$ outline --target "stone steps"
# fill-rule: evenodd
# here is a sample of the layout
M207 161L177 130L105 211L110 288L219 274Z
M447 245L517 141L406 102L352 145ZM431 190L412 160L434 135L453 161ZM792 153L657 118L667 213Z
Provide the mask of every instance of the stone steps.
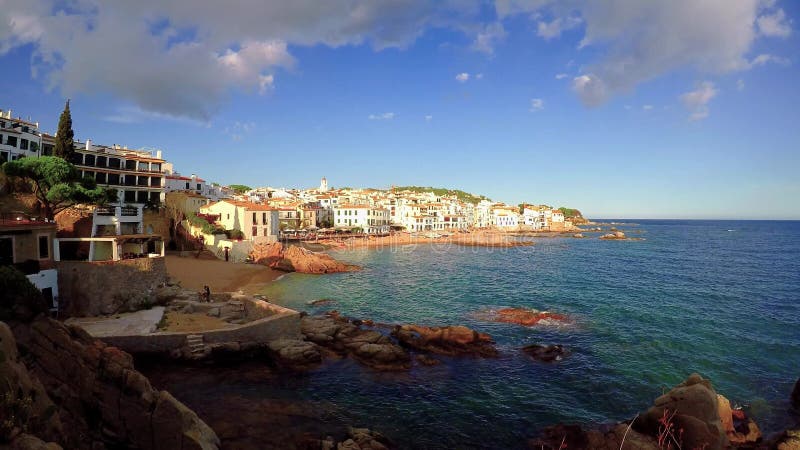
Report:
M205 349L204 339L203 335L187 335L186 340L186 344L192 354L202 353Z

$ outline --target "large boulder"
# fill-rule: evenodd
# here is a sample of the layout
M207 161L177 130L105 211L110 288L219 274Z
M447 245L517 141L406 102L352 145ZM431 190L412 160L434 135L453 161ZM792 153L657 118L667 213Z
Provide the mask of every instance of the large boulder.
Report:
M554 344L549 345L535 344L522 347L522 351L536 360L546 362L551 362L560 361L570 353L560 345Z
M641 433L654 437L661 436L681 442L682 448L703 448L707 450L719 450L728 446L728 438L719 415L719 404L717 395L709 380L703 379L699 374L692 374L686 380L655 400L654 405L640 416L640 420L635 422L634 429Z
M274 269L287 272L295 272L313 274L319 274L354 271L360 267L343 263L324 253L314 252L299 246L285 246L281 243L259 244L255 245L249 256L257 263L266 265Z
M488 334L481 333L464 326L429 327L416 325L398 325L391 334L402 344L415 349L443 355L470 355L488 357L496 356L497 352L492 339Z
M67 448L148 448L218 449L219 440L213 431L193 412L166 392L154 389L144 375L134 369L132 357L125 352L93 338L79 327L70 327L48 318L40 318L28 325L18 323L13 330L19 347L25 349L27 369L41 381L56 407L57 415L64 426L65 438L58 443Z
M752 419L748 417L744 411L740 409L732 409L729 400L721 394L717 394L718 408L721 424L731 444L736 446L753 444L762 440L762 435L758 426Z
M307 369L321 362L322 358L321 354L317 345L313 343L297 339L281 339L269 342L268 347L274 357L280 365L296 370L302 370Z

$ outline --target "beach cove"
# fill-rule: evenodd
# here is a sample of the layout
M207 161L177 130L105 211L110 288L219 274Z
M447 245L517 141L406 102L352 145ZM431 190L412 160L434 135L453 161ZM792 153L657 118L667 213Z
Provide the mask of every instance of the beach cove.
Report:
M642 222L637 228L646 241L620 242L567 238L539 239L533 247L501 248L455 248L435 244L330 252L338 259L363 267L362 271L320 276L292 274L264 286L262 293L276 303L314 314L334 309L347 316L389 323L416 323L426 325L463 324L493 336L500 354L496 359L441 358L443 364L430 367L415 366L406 373L378 373L347 359L326 363L318 369L299 375L283 375L252 362L238 369L178 368L175 375L150 373L150 377L195 409L231 413L238 409L282 405L284 413L304 418L282 424L300 434L349 425L369 427L386 435L400 447L458 448L491 447L520 448L543 427L559 422L592 424L629 419L663 391L696 371L713 380L715 388L736 403L745 404L766 433L785 427L787 400L800 360L796 295L800 228L795 222ZM510 306L556 311L575 319L569 326L528 326L487 321L484 313ZM520 352L522 346L534 343L563 344L571 354L555 364L540 363ZM245 416L249 430L260 425L258 414ZM324 297L332 302L316 306L308 304ZM702 242L709 250L700 255L694 251ZM200 403L214 399L205 409Z

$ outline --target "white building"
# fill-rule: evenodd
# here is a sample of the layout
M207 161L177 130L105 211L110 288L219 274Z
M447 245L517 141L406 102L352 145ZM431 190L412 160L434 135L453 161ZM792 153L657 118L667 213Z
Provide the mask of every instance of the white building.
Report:
M352 229L361 229L364 233L371 234L387 234L389 231L389 210L384 208L362 205L341 204L333 207L333 225L335 228Z
M13 118L11 110L4 111L0 110L0 165L4 162L18 159L27 156L37 156L41 155L42 141L38 122L33 122L19 118Z
M497 228L509 231L518 229L519 225L519 215L515 207L504 205L497 205L492 208L492 225Z

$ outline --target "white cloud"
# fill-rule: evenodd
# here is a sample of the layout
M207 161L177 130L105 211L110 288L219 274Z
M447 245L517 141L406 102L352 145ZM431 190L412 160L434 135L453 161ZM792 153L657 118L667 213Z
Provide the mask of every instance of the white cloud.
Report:
M550 22L539 21L537 27L537 35L547 40L560 36L563 32L576 27L583 21L579 18L570 16L563 18L557 18Z
M658 1L626 0L495 0L496 11L500 17L539 13L552 19L548 22L537 20L537 34L546 39L557 36L570 26L578 26L569 18L580 18L583 24L582 47L592 46L591 58L583 70L584 75L573 80L573 88L587 106L597 105L618 94L630 92L641 84L675 70L689 69L701 74L715 75L751 69L750 54L759 36L786 36L790 29L785 13L770 0L680 0Z
M604 81L592 74L588 74L573 78L572 89L579 97L584 104L590 107L597 106L605 102L610 95Z
M384 112L386 113L378 114L371 114L367 117L371 120L391 120L395 117L395 113L391 112Z
M532 98L530 102L530 107L529 111L532 112L536 112L540 111L544 109L544 102L542 99L538 98Z
M424 118L426 121L431 121L433 118L433 116L431 115L425 115Z
M790 60L787 58L777 56L769 54L759 54L749 63L754 67L764 65L769 63L773 63L786 66L790 64Z
M689 119L695 121L705 119L709 114L708 103L716 96L718 92L714 84L709 81L703 81L695 90L682 94L680 98L684 105L690 112Z
M645 111L649 111L653 109L654 108L653 105L645 104L647 105L643 105L642 108Z
M745 87L745 83L743 79L738 79L736 83L736 87L738 91L743 91Z
M568 77L569 75L565 73L560 73L555 75L555 79L560 80Z
M472 47L475 50L490 55L494 54L494 49L496 45L504 40L507 34L503 26L499 21L486 26L483 30L478 33Z
M49 88L74 98L81 93L108 94L126 104L132 104L143 110L208 122L233 91L266 93L272 89L282 70L291 69L295 63L288 49L293 46L315 46L371 45L376 50L407 47L430 28L448 28L474 36L483 30L485 44L497 42L501 25L486 26L479 20L480 6L478 0L448 0L441 2L426 0L293 0L231 0L221 9L219 2L211 0L140 0L135 2L92 0L61 1L57 0L13 0L0 7L0 56L19 46L30 45L33 51L31 72Z
M771 37L778 37L787 38L791 33L791 21L787 19L783 10L779 9L774 12L775 13L763 15L757 18L757 23L760 34Z
M468 81L470 77L469 73L463 72L465 73L460 73L456 75L455 79L460 82L463 83Z
M236 121L224 129L224 133L229 136L230 136L233 141L238 142L242 141L246 135L250 133L255 127L255 123L250 121L244 122Z

